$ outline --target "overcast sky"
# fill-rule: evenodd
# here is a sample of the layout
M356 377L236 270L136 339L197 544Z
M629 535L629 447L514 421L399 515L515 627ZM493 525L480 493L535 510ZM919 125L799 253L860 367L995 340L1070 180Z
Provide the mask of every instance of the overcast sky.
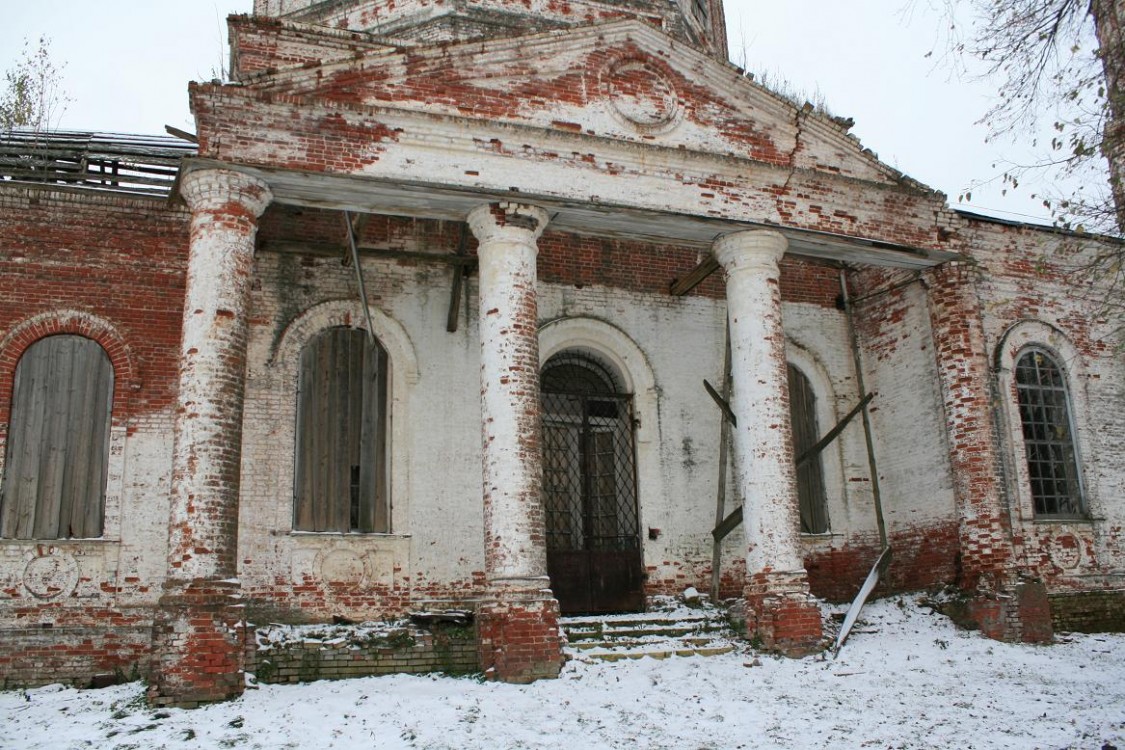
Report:
M854 133L885 162L948 195L951 203L974 183L997 175L991 164L1005 158L1026 158L1027 149L1007 142L985 145L986 129L975 123L987 109L995 87L987 82L960 80L926 54L938 43L941 20L925 0L728 0L727 15L733 62L786 80L799 90L821 98L835 115L855 118ZM71 99L59 127L119 132L162 133L166 124L194 131L187 105L186 82L214 78L225 53L225 16L230 13L249 13L253 0L97 0L6 0L0 29L0 68L7 70L17 61L24 41L48 35L54 59L64 63L64 87ZM1048 214L1028 194L1035 186L1001 198L998 187L972 187L973 201L960 206L1018 220L1046 220Z

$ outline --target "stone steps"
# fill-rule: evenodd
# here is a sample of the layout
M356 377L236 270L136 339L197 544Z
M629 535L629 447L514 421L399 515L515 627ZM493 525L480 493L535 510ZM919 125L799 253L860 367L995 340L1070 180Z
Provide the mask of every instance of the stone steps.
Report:
M742 645L721 611L710 607L694 609L679 607L644 613L620 615L562 617L560 624L567 638L566 654L568 658L589 662L647 658L664 659L671 657L711 656L733 652Z

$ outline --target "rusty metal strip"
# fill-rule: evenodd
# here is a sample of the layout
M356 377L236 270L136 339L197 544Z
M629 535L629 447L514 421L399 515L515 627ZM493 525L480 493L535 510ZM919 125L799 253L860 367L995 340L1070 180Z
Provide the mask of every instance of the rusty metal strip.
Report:
M880 576L884 574L892 558L892 552L890 546L885 546L876 561L848 610L834 646L834 657L838 655L840 649L850 633L867 599L878 583Z

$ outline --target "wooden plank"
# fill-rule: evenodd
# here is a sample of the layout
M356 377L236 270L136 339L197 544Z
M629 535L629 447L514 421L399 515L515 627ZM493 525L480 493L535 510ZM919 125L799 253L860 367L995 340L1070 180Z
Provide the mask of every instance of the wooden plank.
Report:
M719 472L717 484L715 524L717 528L724 521L729 445L731 437L729 420L723 419L720 421ZM713 539L712 564L711 601L714 606L718 604L721 586L722 539ZM724 353L722 395L725 401L729 396L731 385L731 350L729 318L724 322Z
M44 338L37 347L47 362L45 386L37 395L47 401L44 413L43 439L39 445L38 465L39 485L36 500L35 524L33 530L34 539L55 539L66 533L66 529L60 529L60 514L62 510L62 482L61 471L65 458L65 437L67 429L67 412L69 404L70 373L62 370L72 354L69 337L59 337Z
M730 422L732 426L737 427L737 419L730 407L728 402L719 394L709 382L705 379L703 383L707 392L719 407L726 419Z
M454 270L446 328L447 332L456 332L459 324L460 302L469 268L468 264L463 263L455 265ZM460 234L456 256L463 259L467 257L467 241L468 227L467 223L461 223Z
M829 433L808 450L798 457L795 463L799 466L820 452L827 445L839 435L847 425L874 397L874 393L869 393ZM712 537L719 542L743 521L743 512L741 506L730 513L712 532Z
M715 541L721 541L743 521L743 511L741 505L732 511L711 533Z
M812 457L818 454L840 434L854 417L861 412L874 397L874 393L868 393L839 423L814 445L797 457L796 464L799 466Z
M375 503L374 524L374 531L391 533L391 497L389 483L390 474L389 467L390 456L388 451L389 407L388 396L390 363L386 352L379 346L377 352L377 370L375 400L376 408L374 416L376 426L375 433L374 457L376 470L374 475L375 485L374 499Z
M797 460L795 468L801 530L805 533L823 533L828 531L827 499L820 452L811 453L804 461ZM817 443L818 428L816 416L816 396L808 379L800 369L791 364L787 368L789 392L790 420L794 452L800 457L813 445Z
M713 255L708 255L697 267L680 279L675 280L670 286L669 293L674 296L683 296L702 283L719 268L719 264Z
M463 287L465 282L465 266L459 263L454 269L448 310L447 314L446 331L452 333L458 331L460 312L460 305Z
M313 349L307 344L301 353L300 370L298 376L296 438L297 445L294 495L293 526L295 530L311 530L313 523L310 486L314 463L313 458L316 447L314 442L315 428L315 416L313 409L315 387L313 381Z

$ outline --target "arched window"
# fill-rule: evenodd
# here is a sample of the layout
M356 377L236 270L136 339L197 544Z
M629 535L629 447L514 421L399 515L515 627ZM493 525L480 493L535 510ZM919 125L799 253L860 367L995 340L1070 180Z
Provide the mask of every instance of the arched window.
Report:
M1075 517L1085 513L1082 485L1075 446L1071 403L1064 373L1052 356L1044 350L1032 347L1021 353L1016 364L1015 377L1031 493L1036 516Z
M388 415L387 403L388 357L382 346L363 330L336 326L319 333L302 348L298 388L294 530L324 532L390 532L387 435Z
M816 395L809 380L801 370L791 364L787 366L792 439L795 459L800 457L820 439L816 413ZM829 531L824 475L821 457L818 452L796 467L801 529L802 533L825 533Z
M3 482L0 491L0 537L23 539L95 538L102 534L114 372L106 351L95 341L76 335L53 335L35 342L24 353L16 366Z

